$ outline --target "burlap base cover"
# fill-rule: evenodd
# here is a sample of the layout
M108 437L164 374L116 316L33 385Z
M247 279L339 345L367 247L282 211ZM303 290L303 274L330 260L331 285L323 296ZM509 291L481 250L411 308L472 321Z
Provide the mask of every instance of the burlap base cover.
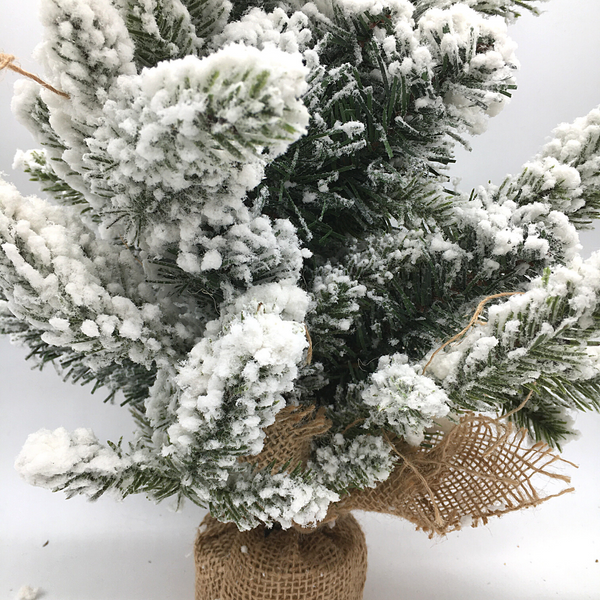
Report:
M366 548L363 533L349 512L356 509L391 514L408 520L429 533L442 535L467 525L475 526L491 517L537 505L550 498L570 492L572 487L542 497L537 490L553 480L569 483L569 477L558 473L552 466L563 461L542 442L529 446L526 430L515 430L512 424L498 419L470 414L466 416L448 433L432 436L429 447L412 447L399 440L387 438L399 461L389 478L373 489L358 490L346 496L332 506L323 524L318 529L308 530L297 527L286 531L273 530L266 536L264 527L240 533L234 524L222 524L209 517L204 521L196 543L196 600L361 600L366 575ZM267 435L263 452L251 459L256 469L289 470L307 462L313 438L327 431L330 425L323 413L311 409L290 407L280 412L275 423L265 431Z
M361 600L366 577L367 563L367 551L364 535L357 521L349 514L345 514L332 523L307 534L294 530L269 530L262 527L241 533L234 524L223 524L207 516L200 527L195 546L196 574L196 600Z

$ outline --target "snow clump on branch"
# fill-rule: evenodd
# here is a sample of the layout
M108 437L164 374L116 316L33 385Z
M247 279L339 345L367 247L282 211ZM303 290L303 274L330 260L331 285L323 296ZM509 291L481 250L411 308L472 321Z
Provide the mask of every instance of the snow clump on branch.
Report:
M124 236L152 254L160 256L167 245L195 242L187 236L207 227L218 230L250 219L243 201L247 191L256 187L263 178L265 166L306 132L309 114L299 97L307 88L305 78L308 71L297 54L288 54L274 48L259 50L239 44L232 44L203 59L190 56L143 70L141 75L121 77L112 88L103 109L103 123L88 141L91 152L87 157L88 179L94 192L111 195L106 218L126 217Z
M226 430L231 438L232 448L245 449L248 455L257 455L263 447L264 434L263 429L274 422L276 413L287 405L282 394L292 391L294 382L298 375L298 365L305 361L308 344L305 327L302 322L308 306L308 295L290 281L253 287L233 303L219 320L208 323L204 338L191 351L187 360L179 369L176 381L182 391L177 412L177 421L167 430L173 445L167 450L185 454L190 447L196 446L195 438L208 439L213 447L219 447L218 437Z
M362 400L371 413L363 426L367 427L374 425L392 431L412 445L417 446L423 441L425 429L434 425L435 420L448 415L452 404L446 393L429 377L418 374L412 366L408 364L408 357L401 354L380 357L377 369L370 377L370 382L361 393Z

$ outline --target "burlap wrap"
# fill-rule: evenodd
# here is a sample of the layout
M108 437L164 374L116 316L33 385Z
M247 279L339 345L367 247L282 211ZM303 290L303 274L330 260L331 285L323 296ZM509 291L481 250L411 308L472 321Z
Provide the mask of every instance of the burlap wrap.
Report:
M196 542L196 600L360 600L365 579L367 559L364 536L349 511L358 510L386 513L407 519L432 536L487 522L489 517L537 505L551 498L570 492L573 488L563 489L554 494L541 496L534 481L540 478L539 487L552 479L569 483L569 478L550 469L552 465L562 460L543 443L528 446L526 430L515 430L512 424L488 417L467 415L449 433L433 435L430 447L412 447L398 440L387 438L399 462L388 479L373 489L358 490L346 496L332 506L324 522L311 532L300 527L286 531L276 530L265 537L264 527L241 533L233 524L222 524L210 518L205 519ZM312 439L328 430L330 426L323 413L311 409L290 407L279 413L276 423L268 428L264 451L259 456L248 458L258 469L289 470L308 460Z
M240 458L241 462L251 462L256 470L262 470L270 466L270 472L292 471L300 464L305 465L310 457L312 442L314 438L327 432L332 424L325 418L325 408L315 412L314 407L301 407L289 406L277 413L276 422L265 430L266 437L263 449L259 455Z
M234 524L223 524L208 516L203 520L195 547L196 571L196 600L361 600L366 577L367 563L367 550L363 532L352 515L346 514L338 519L333 527L326 525L309 534L293 530L266 530L262 527L241 533Z
M465 525L476 526L481 523L485 524L490 517L538 505L546 500L574 490L569 488L541 497L533 480L543 486L549 479L569 483L569 477L550 470L552 464L564 461L543 443L528 446L526 429L515 431L512 424L487 417L470 415L466 417L446 435L436 437L431 448L415 448L403 443L394 443L393 447L400 460L390 477L375 488L357 491L345 497L330 510L333 516L355 509L390 514L409 520L420 529L429 532L431 537L435 534L444 535Z

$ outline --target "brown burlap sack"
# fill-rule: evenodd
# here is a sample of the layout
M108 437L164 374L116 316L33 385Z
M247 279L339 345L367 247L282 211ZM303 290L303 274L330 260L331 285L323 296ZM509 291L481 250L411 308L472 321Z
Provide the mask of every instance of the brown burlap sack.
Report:
M361 600L365 580L367 559L364 537L359 526L349 513L353 510L373 511L403 517L429 533L442 535L466 525L476 526L487 522L489 517L537 505L551 498L570 492L570 488L542 497L533 481L541 477L540 485L550 480L569 482L569 478L550 469L552 465L562 460L543 443L528 446L526 430L515 430L512 424L497 419L469 414L448 433L433 435L428 447L412 447L398 440L387 439L399 460L389 478L373 489L358 490L346 496L332 506L323 524L318 529L308 530L299 527L287 531L258 529L241 533L234 524L222 524L209 517L204 522L196 543L196 600ZM288 408L279 413L275 424L268 428L264 450L258 456L246 458L258 469L291 470L299 464L306 465L314 437L327 431L331 426L321 410L315 414L314 408Z
M364 533L352 515L346 513L330 525L326 525L308 534L293 530L257 528L241 533L234 524L222 524L208 515L201 525L195 546L196 574L196 600L361 600L366 577L367 555Z

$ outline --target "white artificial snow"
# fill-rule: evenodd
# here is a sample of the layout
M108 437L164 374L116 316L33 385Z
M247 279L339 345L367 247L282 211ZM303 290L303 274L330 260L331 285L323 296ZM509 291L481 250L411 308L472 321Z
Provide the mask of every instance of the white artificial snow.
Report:
M203 41L195 35L195 29L192 24L189 12L179 0L137 0L133 3L116 0L121 6L124 16L135 17L139 27L144 34L152 39L145 44L166 47L172 58L176 58L185 53L197 52L203 45ZM218 7L212 6L210 1L205 1L203 7L205 16L208 20L209 9L213 7L213 16ZM171 33L166 40L162 37L161 30ZM157 22L157 14L161 16ZM172 31L176 27L176 31ZM180 48L179 44L183 44Z
M457 72L445 82L438 94L415 98L415 109L429 109L433 107L452 116L459 121L459 129L467 129L472 133L480 133L485 129L489 118L498 114L507 102L507 96L499 91L514 83L514 71L518 64L514 55L515 44L508 38L504 21L501 17L488 18L461 3L449 3L425 11L416 24L413 19L414 4L403 1L355 0L338 0L334 2L323 1L304 5L298 2L292 4L316 21L336 18L334 6L347 18L355 18L362 14L376 15L388 10L394 36L379 26L373 28L373 36L388 62L365 76L380 82L386 78L399 77L416 80L421 78L429 80L450 63ZM358 45L355 58L357 65L363 60ZM404 127L411 127L401 117L397 117ZM335 70L330 70L329 75L335 76ZM471 81L477 83L461 83Z
M231 317L237 318L242 311L249 310L258 314L264 314L269 313L279 315L285 320L303 322L309 305L309 295L292 280L282 280L281 282L259 285L249 288L246 293L238 297L232 306L228 308L229 314L224 310L224 319Z
M337 120L333 127L334 130L338 130L342 131L350 138L360 134L365 130L365 126L362 122L356 121L347 121L343 123Z
M25 585L20 588L16 598L16 600L36 600L40 597L41 589L32 587L28 585Z
M313 290L313 312L318 310L318 314L310 315L310 327L323 333L331 331L349 331L353 324L353 317L359 313L360 306L356 299L365 297L367 290L366 286L348 276L344 269L326 263L317 273L314 279ZM331 314L332 310L343 311L344 317L336 317ZM330 307L329 311L324 307Z
M83 167L82 157L87 151L84 140L90 135L90 129L97 126L103 98L114 79L123 74L133 75L136 69L133 62L134 46L123 21L111 0L59 0L41 3L40 15L44 28L44 39L36 51L36 59L45 68L45 79L56 88L68 94L68 100L48 90L40 89L38 84L28 80L20 82L16 87L12 107L16 116L46 148L52 162L51 169L74 189L86 194L89 201L96 205L100 203L99 198L89 192L81 174ZM47 137L48 128L39 126L39 97L49 109L49 117L54 133Z
M108 185L116 192L111 201L116 210L131 210L130 201L144 188L154 199L146 207L149 223L138 244L152 253L160 255L165 246L183 240L188 244L193 242L205 223L214 228L233 225L237 222L248 222L248 212L242 201L247 191L260 183L267 163L286 150L289 145L305 133L310 116L299 98L306 89L307 68L303 66L300 54L289 54L272 46L259 50L236 42L202 59L191 56L161 64L134 77L120 77L103 108L105 123L87 142L94 154L104 156L112 165L99 181L99 189ZM159 206L170 215L169 224L161 220L154 225L152 215ZM93 187L97 178L91 176L100 166L92 157L88 162L88 176ZM190 199L172 194L190 189ZM227 145L221 143L219 135L231 138ZM254 97L254 86L260 83L260 92Z
M301 249L294 227L288 220L280 219L273 222L267 217L261 216L252 219L246 223L239 223L230 227L221 235L208 235L196 230L190 239L181 243L182 250L177 257L177 265L187 273L197 274L202 271L223 269L231 279L241 281L248 285L256 279L261 279L266 275L271 279L296 279L299 275L304 259L310 255L306 249Z
M98 326L95 322L88 319L83 322L81 326L81 330L86 336L91 337L99 337L100 333Z
M407 0L314 0L311 2L305 2L305 0L287 0L293 6L301 9L309 14L316 9L322 14L329 18L333 18L334 14L334 5L340 9L348 16L352 16L367 12L376 15L382 13L387 9L391 10L393 15L404 18L410 18L414 10L414 6Z
M591 315L597 310L600 287L600 253L595 253L584 262L579 258L575 259L567 266L555 266L547 276L534 279L524 293L511 296L489 307L486 322L473 327L461 338L460 343L448 346L434 357L427 371L446 387L451 388L460 379L461 370L476 381L477 375L485 372L490 362L492 367L502 368L490 355L497 350L506 351L514 369L515 361L527 360L531 349L536 347L540 339L557 337L568 327L588 327L592 324ZM596 357L592 354L583 355L572 368L539 358L535 368L524 371L519 380L522 384L535 381L540 375L539 368L543 368L546 375L554 372L573 380L587 379L598 376L600 372ZM552 298L567 298L571 313L554 327L549 323ZM521 335L520 317L534 322L538 333L524 345ZM503 328L502 338L496 337L495 333ZM512 377L509 368L504 375ZM423 364L429 361L429 355Z
M473 197L457 197L439 217L420 216L425 202L447 200L440 181L409 189L405 206L389 219L390 229L348 240L347 253L318 257L303 271L310 254L290 220L260 213L274 192L262 183L268 166L310 130L312 184L284 180L281 190L311 209L329 203L344 211L360 210L359 203L343 191L342 173L326 164L333 159L343 164L371 146L374 134L380 147L394 140L379 122L372 131L353 112L330 111L342 99L352 105L393 82L399 94L410 89L407 113L388 115L389 122L415 139L433 133L425 148L415 143L388 161L373 161L364 167L365 182L382 198L404 194L400 173L431 172L432 157L447 155L457 134L479 133L503 107L517 61L503 19L482 14L482 10L512 12L512 0L421 0L418 7L407 0L290 0L267 11L251 6L238 20L227 23L233 4L219 0L196 3L193 20L181 0L53 0L42 5L45 39L38 52L50 82L71 95L68 101L28 81L19 82L13 109L46 150L16 154L15 164L43 178L59 177L88 203L91 211L21 197L12 186L0 181L0 315L9 325L20 320L27 334L79 361L91 374L121 364L121 375L148 373L144 421L129 453L99 442L90 429L40 431L30 436L17 460L18 471L30 483L94 497L108 480L121 489L153 472L174 474L179 493L211 506L216 516L227 521L236 510L243 529L262 522L309 526L323 519L339 491L378 484L389 476L395 460L389 443L380 435L331 433L319 438L309 463L312 478L257 470L238 459L262 451L266 429L286 405L307 402L328 382L326 361L308 364L312 334L317 354L343 360L368 302L386 308L397 300L386 293L396 278L408 286L413 275L433 264L441 271L445 292L467 271L494 279L512 270L518 277L552 264L552 270L522 286L524 292L487 307L487 317L436 356L424 374L422 369L434 350L417 365L399 353L357 366L370 370L363 383L344 386L368 415L362 426L373 431L388 430L417 446L430 426L449 421L452 391L466 393L502 361L507 393L536 380L542 370L577 382L600 376L600 354L582 344L580 362L570 365L530 357L531 348L573 326L594 335L600 285L600 253L584 263L578 259L579 237L570 217L587 218L586 200L600 191L600 109L557 129L544 150L501 186L481 187ZM141 71L125 22L128 14L138 19L140 32L162 46L169 59ZM333 66L326 64L337 51L336 29L383 15L387 24L371 23L371 48L355 43ZM393 320L368 322L374 346L409 348L404 330L390 331ZM551 325L550 305L555 298L569 302L569 317ZM172 274L190 286L181 294L155 283ZM296 222L309 242L313 234L298 210ZM524 334L524 321L536 328L534 340ZM365 60L369 49L377 52L382 61ZM440 122L440 129L430 133L423 123ZM166 22L158 19L158 7L166 10ZM230 505L215 500L222 492Z
M496 116L507 102L507 97L497 91L497 85L514 83L514 71L518 65L515 55L516 44L508 38L506 23L501 17L485 17L461 2L445 8L432 8L424 12L418 22L419 42L429 48L434 61L441 65L446 61L467 77L478 79L483 92L476 91L458 82L450 84L443 98L451 114L459 117L469 126L471 133L479 134L485 130L488 116Z
M587 116L577 119L573 123L561 125L554 130L554 137L533 160L525 164L523 172L517 182L524 197L531 196L541 197L550 204L552 208L570 215L585 208L587 195L596 193L600 184L600 160L594 151L600 138L600 109L595 108Z
M394 466L394 457L392 453L390 444L381 437L366 435L360 435L351 440L346 439L340 434L336 434L329 445L321 445L315 450L314 460L309 462L309 467L319 474L319 479L327 485L343 489L351 488L358 472L361 476L361 487L375 487L378 483L387 479Z
M188 452L193 436L208 430L214 436L217 422L225 415L224 402L230 385L241 386L236 402L238 417L229 422L228 426L235 437L235 445L248 448L249 454L257 454L262 448L264 434L261 429L273 423L275 414L286 405L282 394L291 391L298 372L298 366L305 358L305 351L308 346L305 327L302 323L309 302L305 293L288 281L288 285L270 284L250 289L245 295L239 297L220 321L207 325L207 335L194 347L185 363L180 367L176 382L182 393L177 411L177 421L168 430L175 452Z
M577 230L564 213L554 210L550 202L531 202L520 206L509 197L501 195L501 189L490 184L488 187L479 187L474 198L457 202L455 209L456 218L465 225L473 229L477 237L477 246L486 248L492 256L504 256L508 255L523 256L523 250L528 251L527 257L539 259L548 259L556 252L565 260L570 260L575 257L581 248ZM527 194L527 188L520 185L518 189ZM488 262L488 269L494 266ZM490 261L489 255L485 260Z
M120 458L112 448L101 446L96 437L90 429L79 428L71 433L62 427L52 431L42 429L35 433L29 435L15 463L15 467L24 480L31 484L52 489L59 489L75 475L113 476L130 465L130 460ZM98 484L88 483L84 479L79 486L82 491L86 488L89 495L93 495L98 489Z
M220 253L215 249L214 249L207 252L204 256L201 263L200 268L202 270L213 270L217 269L221 266L222 262L222 257Z
M478 338L472 345L471 350L465 361L465 369L469 369L472 366L487 362L490 352L499 344L499 340L493 336L487 336Z
M474 520L472 515L465 515L460 518L460 524L461 528L464 527L472 527L474 523Z
M339 500L340 496L326 487L318 483L308 483L299 478L292 478L283 473L272 475L259 472L249 481L241 477L237 482L234 489L232 502L236 506L244 506L254 502L257 495L261 498L260 505L256 511L256 518L264 522L276 521L280 523L284 529L290 528L295 524L305 527L313 526L325 518L330 504Z
M111 73L115 76L122 73L133 73L133 45L123 21L110 0L60 0L41 4L40 16L41 22L45 26L46 38L37 50L37 57L42 63L48 73L54 76L52 83L59 89L69 94L75 102L93 96L91 83L100 87L106 87L105 81L97 79L101 74L94 68L101 64L105 74Z
M544 146L540 156L553 156L562 163L568 164L579 158L587 146L597 140L600 133L600 108L595 108L584 117L577 118L572 124L564 123L558 126L553 132L554 138Z
M199 256L192 252L182 251L178 253L177 260L177 266L187 273L196 274L203 270L201 266L204 262L204 261L201 262Z
M308 26L308 16L302 12L297 11L288 16L282 8L277 8L271 13L267 13L258 7L254 7L239 20L226 25L222 33L213 39L212 43L215 48L220 48L228 44L242 42L246 45L261 49L269 47L274 47L291 54L305 52L308 44L312 38L312 32Z
M38 329L40 337L48 344L93 352L88 363L91 370L112 361L123 349L136 362L148 364L169 352L174 342L170 323L185 318L181 308L174 308L170 300L162 299L160 310L154 292L144 284L145 276L142 266L130 253L117 245L94 239L92 232L82 222L77 208L53 206L45 200L21 197L13 186L0 181L0 269L3 292L6 296L8 310Z
M451 403L445 392L429 377L418 374L408 363L408 358L400 353L392 356L384 356L379 359L377 370L371 375L369 384L361 393L362 401L369 407L370 415L365 425L372 424L389 428L413 445L418 445L423 441L425 429L433 424L434 419L444 417L449 413Z

